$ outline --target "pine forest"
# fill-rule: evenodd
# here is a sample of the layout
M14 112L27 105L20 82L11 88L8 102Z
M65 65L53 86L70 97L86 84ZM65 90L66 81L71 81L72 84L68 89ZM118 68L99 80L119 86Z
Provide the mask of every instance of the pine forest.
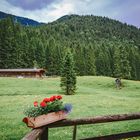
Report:
M65 55L67 50L70 50L74 58L75 70L77 75L97 75L116 77L120 77L126 79L140 80L140 29L134 26L131 26L121 22L104 17L92 16L66 15L55 21L47 24L43 24L38 26L24 26L18 23L13 22L12 18L7 18L0 21L0 69L17 68L30 68L37 67L46 69L46 75L60 75L60 70L63 58Z

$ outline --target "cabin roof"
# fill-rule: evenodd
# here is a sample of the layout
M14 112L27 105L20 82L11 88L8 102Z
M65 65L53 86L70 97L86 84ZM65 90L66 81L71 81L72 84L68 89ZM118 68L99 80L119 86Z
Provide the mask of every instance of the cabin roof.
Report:
M33 68L35 69L0 69L0 72L45 72L45 70L43 69L39 69Z

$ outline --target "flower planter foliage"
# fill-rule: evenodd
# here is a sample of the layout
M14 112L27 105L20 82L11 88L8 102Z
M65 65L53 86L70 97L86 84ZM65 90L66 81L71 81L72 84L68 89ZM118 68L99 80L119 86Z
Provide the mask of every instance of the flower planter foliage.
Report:
M59 96L53 96L49 98L44 98L42 102L40 102L40 104L36 101L35 101L33 106L27 108L24 112L24 113L27 117L24 118L23 121L24 122L26 123L28 127L30 127L35 128L40 127L47 124L52 123L59 120L65 119L69 111L70 113L72 106L69 104L63 104L62 100L62 96L58 95Z

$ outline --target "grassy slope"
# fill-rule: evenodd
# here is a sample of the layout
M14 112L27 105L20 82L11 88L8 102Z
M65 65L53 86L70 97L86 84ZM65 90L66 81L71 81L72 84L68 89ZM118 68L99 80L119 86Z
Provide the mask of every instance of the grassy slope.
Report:
M126 113L140 112L140 81L131 81L123 80L124 87L120 90L115 89L114 84L114 78L85 76L86 77L79 77L78 79L77 94L72 96L64 96L64 102L68 102L73 104L73 110L69 116L71 118L77 118L91 116L111 114ZM61 94L61 90L59 86L59 78L34 79L28 79L6 78L0 78L0 136L1 140L17 140L22 138L30 129L25 126L21 121L24 116L22 112L24 107L29 104L30 105L35 100L39 101L43 98L55 94ZM140 121L134 121L132 122L128 122L112 123L101 125L94 125L78 126L78 138L89 137L95 135L110 134L110 133L140 129ZM50 129L49 134L50 139L53 140L57 139L58 140L71 139L72 135L72 127L62 128Z

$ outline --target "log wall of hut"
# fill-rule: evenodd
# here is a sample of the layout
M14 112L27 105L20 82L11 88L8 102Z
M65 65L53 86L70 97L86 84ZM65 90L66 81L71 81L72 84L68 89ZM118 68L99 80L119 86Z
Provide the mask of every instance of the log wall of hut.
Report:
M45 71L42 69L23 69L25 70L21 69L23 70L17 69L18 70L14 69L16 70L11 69L10 71L10 69L6 70L8 69L4 70L3 69L1 70L0 71L0 77L42 77L44 75Z

